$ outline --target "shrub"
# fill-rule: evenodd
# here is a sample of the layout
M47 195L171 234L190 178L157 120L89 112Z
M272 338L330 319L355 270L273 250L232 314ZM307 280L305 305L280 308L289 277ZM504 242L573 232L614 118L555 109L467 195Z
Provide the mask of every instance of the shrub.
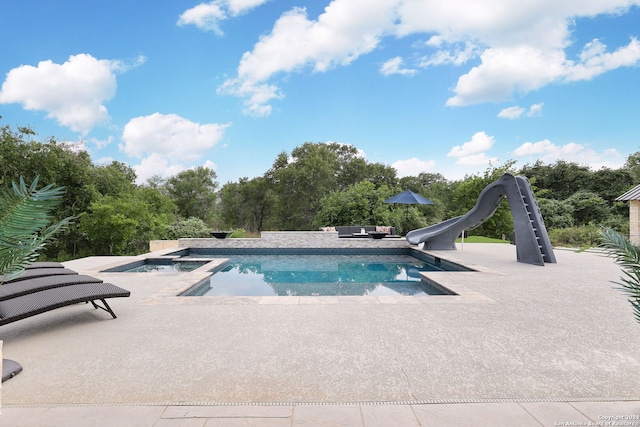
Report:
M598 227L592 224L580 226L549 230L549 238L554 246L585 247L592 247L597 246L600 240L600 231Z
M209 237L210 229L200 218L192 217L186 220L181 220L167 226L166 233L168 239L189 238L196 238Z

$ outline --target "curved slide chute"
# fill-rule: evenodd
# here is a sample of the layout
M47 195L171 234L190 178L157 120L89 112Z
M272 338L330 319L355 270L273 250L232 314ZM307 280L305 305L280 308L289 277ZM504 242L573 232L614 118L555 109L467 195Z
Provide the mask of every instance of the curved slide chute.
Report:
M538 265L543 265L547 263L555 263L556 261L544 222L527 178L506 173L483 189L479 196L475 206L465 215L449 219L443 222L407 233L406 238L409 243L417 245L424 242L423 249L456 249L455 241L463 231L477 227L494 214L503 198L507 198L514 221L517 261Z

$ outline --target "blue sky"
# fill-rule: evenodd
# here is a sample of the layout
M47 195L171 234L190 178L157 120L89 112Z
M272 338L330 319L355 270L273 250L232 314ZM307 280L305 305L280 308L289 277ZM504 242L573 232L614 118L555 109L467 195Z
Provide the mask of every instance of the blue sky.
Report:
M0 5L0 125L31 126L41 139L51 136L87 150L97 165L117 160L134 167L141 183L154 174L166 177L201 164L215 169L220 183L263 175L281 151L288 152L305 142L337 142L356 146L367 160L393 166L401 176L437 171L452 181L513 159L519 167L539 159L548 164L560 159L593 167L621 168L628 155L640 150L640 0L532 0L517 2L510 0L218 0L209 2L162 0L1 0Z

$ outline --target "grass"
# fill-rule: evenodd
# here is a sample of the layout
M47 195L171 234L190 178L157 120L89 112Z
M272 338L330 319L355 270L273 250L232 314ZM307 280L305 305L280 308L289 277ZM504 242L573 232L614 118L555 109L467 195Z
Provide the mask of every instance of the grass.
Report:
M469 236L464 239L464 243L509 243L509 241L507 240L498 239L485 237L481 236ZM459 238L455 240L457 243L461 243L463 241Z

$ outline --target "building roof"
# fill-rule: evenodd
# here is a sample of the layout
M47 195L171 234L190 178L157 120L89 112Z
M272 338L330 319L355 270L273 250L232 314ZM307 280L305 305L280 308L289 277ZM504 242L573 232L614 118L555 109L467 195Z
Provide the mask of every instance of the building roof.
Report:
M640 200L640 185L638 185L615 199L617 201L623 201Z

